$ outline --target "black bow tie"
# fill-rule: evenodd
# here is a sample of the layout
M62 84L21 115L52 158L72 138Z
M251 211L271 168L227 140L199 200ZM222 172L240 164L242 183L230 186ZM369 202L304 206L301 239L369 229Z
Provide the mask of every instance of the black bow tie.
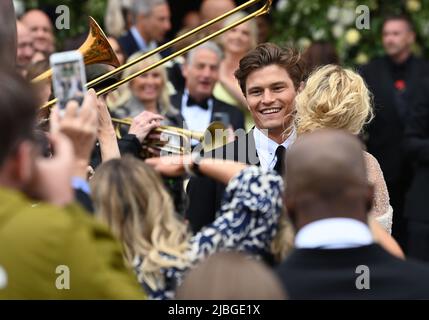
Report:
M187 101L186 106L192 106L190 107L196 106L201 107L203 109L208 110L209 106L208 104L209 98L202 100L204 101L199 102L195 101L191 96L188 96L188 100Z

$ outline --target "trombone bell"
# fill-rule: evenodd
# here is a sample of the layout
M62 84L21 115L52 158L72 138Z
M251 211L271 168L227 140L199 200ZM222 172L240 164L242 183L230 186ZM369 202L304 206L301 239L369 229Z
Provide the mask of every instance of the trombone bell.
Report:
M204 151L207 152L220 147L227 143L227 137L223 123L215 121L211 123L204 133L171 126L161 126L153 130L154 133L158 133L161 137L159 139L155 140L147 138L143 143L143 150L150 148L158 150L162 153L182 155L192 153L191 140L194 139L200 141ZM121 125L130 126L132 122L131 118L119 119L112 118L113 123L116 124L115 130L119 139L120 137L121 139L120 130Z
M94 64L107 64L112 66L116 68L120 65L115 53L114 52L109 43L106 36L95 20L91 17L89 17L89 32L88 36L86 40L81 46L78 50L83 56L84 61L85 65ZM30 81L33 83L36 83L44 80L52 76L52 69L49 69Z

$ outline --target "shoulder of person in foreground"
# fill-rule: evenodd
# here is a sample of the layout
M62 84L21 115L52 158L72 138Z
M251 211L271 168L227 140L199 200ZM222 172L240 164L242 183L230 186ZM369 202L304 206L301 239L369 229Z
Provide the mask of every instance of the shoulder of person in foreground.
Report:
M1 222L0 241L9 245L0 247L0 265L7 276L7 285L0 293L0 297L11 299L145 299L144 295L130 271L125 267L122 257L121 247L105 227L99 224L76 204L71 204L61 208L51 205L42 203L31 205L30 201L20 194L12 191L2 190L0 198L6 196L9 201L2 201L3 205L0 211Z

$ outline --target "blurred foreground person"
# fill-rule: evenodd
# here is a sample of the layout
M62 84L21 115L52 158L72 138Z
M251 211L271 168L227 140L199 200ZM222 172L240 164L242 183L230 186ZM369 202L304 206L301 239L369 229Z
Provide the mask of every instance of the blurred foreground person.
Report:
M261 262L241 254L233 252L222 252L211 256L204 261L188 274L183 283L177 290L177 299L190 300L264 300L276 300L285 299L286 296L275 274L265 265Z
M391 255L374 241L367 223L373 200L373 186L368 182L364 157L359 141L352 136L339 131L319 130L299 137L288 151L286 159L285 181L287 181L284 198L287 214L297 230L294 250L279 267L278 271L289 297L293 299L429 299L429 266L415 262L401 260Z
M53 124L53 130L50 138L53 154L50 158L43 158L36 143L34 131L36 124L37 99L32 95L29 85L17 74L0 71L0 196L1 200L0 213L0 268L3 275L0 293L0 299L139 299L144 297L138 286L121 261L120 247L110 234L106 228L96 223L80 206L73 204L74 196L72 180L86 174L89 157L95 138L97 116L92 105L96 100L95 93L91 91L87 94L79 113L77 103L70 103L66 110L66 115ZM75 137L70 141L65 135Z
M171 199L157 173L145 163L135 158L129 157L106 162L97 169L91 182L96 213L110 227L112 231L123 243L125 260L135 271L141 284L152 299L173 299L176 286L181 284L184 275L188 270L211 254L219 251L230 250L241 251L256 257L264 257L270 254L270 243L276 231L277 221L281 211L281 177L273 174L262 175L262 171L255 167L247 167L243 164L220 160L204 159L199 162L198 171L228 185L225 192L224 203L219 212L219 217L211 224L192 236L188 231L188 226L176 213ZM195 171L197 165L189 156L153 158L146 161L165 176L182 176L191 165Z

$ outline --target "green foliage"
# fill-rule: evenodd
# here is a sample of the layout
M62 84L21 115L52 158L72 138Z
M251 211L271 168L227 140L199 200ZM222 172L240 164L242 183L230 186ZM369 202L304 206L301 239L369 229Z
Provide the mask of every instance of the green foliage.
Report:
M336 46L338 54L345 65L353 66L364 63L375 56L383 54L383 50L381 42L381 29L384 16L391 14L406 14L410 16L416 28L418 46L414 47L416 53L427 57L429 53L429 44L427 40L429 36L429 0L392 0L388 1L382 0L322 0L279 0L280 9L273 12L274 18L274 35L271 40L280 43L292 44L304 49L310 45L313 40L326 40L331 42ZM370 30L363 29L357 30L355 20L362 12L355 9L360 5L366 5L370 10Z

